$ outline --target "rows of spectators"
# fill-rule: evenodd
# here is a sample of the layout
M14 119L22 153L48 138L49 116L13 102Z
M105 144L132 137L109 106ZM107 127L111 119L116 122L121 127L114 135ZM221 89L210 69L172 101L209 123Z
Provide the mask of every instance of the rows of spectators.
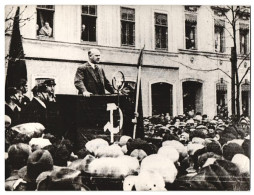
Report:
M151 117L144 119L145 139L133 139L124 135L114 143L110 144L109 138L104 137L104 140L95 137L91 140L87 139L86 146L76 153L73 148L73 143L65 137L60 138L46 132L44 126L38 123L22 124L11 128L12 135L7 138L9 145L6 155L6 190L106 190L229 190L250 190L250 122L248 117L242 117L236 124L231 117L221 119L216 116L210 120L206 115L189 113L185 116L180 115L172 118L161 115ZM138 161L138 167L134 168L127 172L125 155ZM23 134L27 135L25 140ZM147 177L151 179L141 179Z

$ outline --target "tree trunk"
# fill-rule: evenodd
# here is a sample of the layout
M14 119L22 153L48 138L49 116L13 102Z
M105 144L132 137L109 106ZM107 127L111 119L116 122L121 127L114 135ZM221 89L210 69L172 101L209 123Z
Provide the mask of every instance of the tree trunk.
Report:
M235 50L233 46L231 49L231 103L232 115L235 115L235 68L233 67L235 67L234 63L235 65Z

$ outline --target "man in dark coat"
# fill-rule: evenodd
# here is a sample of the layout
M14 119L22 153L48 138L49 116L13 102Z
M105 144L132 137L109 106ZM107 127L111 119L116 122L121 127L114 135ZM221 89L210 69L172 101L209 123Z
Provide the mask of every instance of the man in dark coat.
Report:
M10 87L6 89L5 100L5 115L9 116L11 120L11 126L14 126L18 124L19 123L20 115L20 110L21 110L19 106L18 105L19 101L20 101L22 96L22 92L16 88L14 87Z
M48 99L48 94L46 88L47 87L43 84L37 84L32 90L34 97L30 103L21 111L21 118L23 122L23 123L32 122L38 122L46 126L46 120L47 110L46 103Z
M24 109L24 107L28 105L30 101L30 99L24 94L26 94L28 90L27 85L27 80L25 79L21 79L17 85L16 88L22 92L22 97L20 102L19 100L18 106L22 109L20 110Z
M79 94L83 94L85 96L90 96L91 94L104 95L105 93L105 88L109 93L114 93L114 90L105 75L104 70L97 65L100 61L100 51L96 49L92 49L88 51L88 55L89 59L88 62L78 68L74 79L74 83L79 92Z

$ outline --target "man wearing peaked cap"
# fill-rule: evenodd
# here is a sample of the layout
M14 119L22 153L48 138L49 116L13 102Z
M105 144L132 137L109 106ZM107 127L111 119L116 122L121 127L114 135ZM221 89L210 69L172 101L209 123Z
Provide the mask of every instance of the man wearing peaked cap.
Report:
M21 110L26 106L29 104L30 100L25 94L26 94L28 90L27 85L27 80L25 79L20 79L20 80L16 86L16 88L22 92L22 96L21 100L20 100L18 105L21 109Z
M22 110L21 115L22 120L23 123L30 122L38 122L45 126L46 126L46 112L47 110L46 103L48 99L48 93L44 84L37 84L32 90L34 97L30 103Z
M46 89L49 94L49 100L50 102L54 102L56 101L55 96L55 86L56 84L54 79L46 79L44 82L44 83L46 87Z

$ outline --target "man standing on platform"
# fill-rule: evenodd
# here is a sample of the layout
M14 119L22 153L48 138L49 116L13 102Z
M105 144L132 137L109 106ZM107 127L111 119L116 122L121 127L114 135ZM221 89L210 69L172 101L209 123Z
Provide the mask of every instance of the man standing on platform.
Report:
M74 79L74 84L77 89L78 89L79 93L79 94L83 94L84 96L89 97L91 94L96 95L104 95L105 93L105 88L110 94L114 93L114 89L113 88L108 80L105 75L104 70L97 65L100 61L100 51L97 49L90 49L88 52L88 62L78 68Z

